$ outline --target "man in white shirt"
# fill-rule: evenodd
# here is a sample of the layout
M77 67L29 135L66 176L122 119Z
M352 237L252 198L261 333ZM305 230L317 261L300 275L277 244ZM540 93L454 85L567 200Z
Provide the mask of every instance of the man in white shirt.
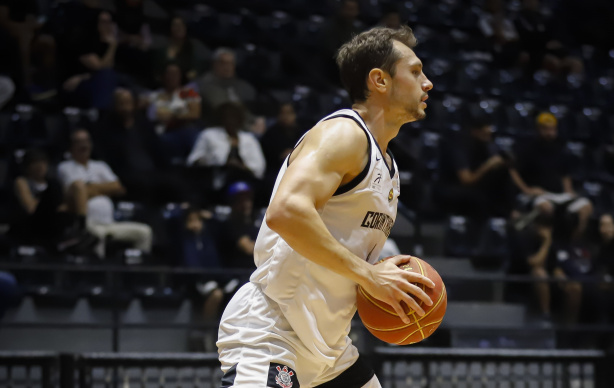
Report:
M252 133L242 130L245 120L245 109L238 103L224 103L216 110L222 126L207 128L201 132L187 160L188 166L224 167L222 172L228 175L221 178L215 178L220 180L219 185L214 185L217 190L225 183L241 180L252 180L252 178L262 179L267 165L259 142Z
M125 190L118 178L104 161L90 160L92 145L90 135L86 130L80 129L71 134L71 159L60 163L58 167L58 177L69 195L74 195L82 201L87 201L87 226L89 231L100 239L101 243L97 248L97 253L100 257L104 257L104 242L108 236L115 240L128 242L134 244L134 247L147 253L151 250L152 230L148 225L135 222L114 222L114 206L110 197L123 195Z

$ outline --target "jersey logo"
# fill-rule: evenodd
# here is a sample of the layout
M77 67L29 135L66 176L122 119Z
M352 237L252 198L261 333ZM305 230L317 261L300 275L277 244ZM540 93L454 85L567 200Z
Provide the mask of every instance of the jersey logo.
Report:
M275 378L277 384L283 388L290 388L294 385L293 384L291 377L295 374L292 370L288 371L288 367L284 365L282 369L280 366L277 366L276 369L278 372L278 374Z
M391 188L389 192L388 199L389 203L390 202L393 200L394 196L394 192L392 188Z

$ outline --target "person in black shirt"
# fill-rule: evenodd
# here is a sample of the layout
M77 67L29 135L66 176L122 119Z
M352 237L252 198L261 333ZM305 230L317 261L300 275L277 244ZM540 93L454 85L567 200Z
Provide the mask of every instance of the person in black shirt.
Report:
M519 153L517 168L512 169L511 174L516 185L540 213L551 216L557 216L556 224L566 225L570 224L567 215L573 214L577 215L577 222L572 237L577 238L582 237L593 210L592 205L588 199L578 196L574 191L570 174L570 163L562 144L558 139L557 120L551 113L541 113L536 119L538 136Z
M265 183L268 194L266 198L270 197L279 169L284 160L290 153L304 132L297 124L296 115L293 105L290 103L285 103L280 106L276 122L271 126L267 130L260 140L262 148L266 161Z
M606 307L600 307L604 310L610 313L610 319L614 319L614 288L612 284L614 279L614 220L611 214L603 214L599 220L599 242L596 254L596 264L597 273L602 282L600 286L600 291L605 294L603 296L606 303Z
M258 232L258 228L253 217L253 192L251 188L247 183L241 181L230 185L227 191L227 195L231 206L231 212L228 219L222 223L222 244L223 266L230 268L252 268L255 266L253 257L255 242Z
M513 259L510 268L510 272L514 274L529 274L536 280L534 284L534 289L541 315L542 322L547 325L551 323L551 290L549 282L539 282L539 280L547 280L553 272L554 268L552 249L552 226L546 217L540 217L529 227L517 232L513 230L510 238L511 243L510 245Z
M68 94L69 102L79 107L88 108L106 109L111 107L113 92L117 83L117 77L114 70L117 41L113 21L110 13L106 11L100 11L96 17L95 22L95 28L84 36L74 49L74 63L71 76L64 82L63 87Z
M440 178L435 191L435 200L448 212L473 216L480 218L491 216L505 217L509 216L512 210L512 199L511 182L508 169L512 162L510 156L499 150L492 141L492 124L487 118L479 118L474 120L470 127L468 135L459 134L458 137L449 137L442 147Z
M114 94L114 111L101 121L100 129L97 134L96 143L100 145L102 156L125 185L130 196L134 199L147 202L151 201L155 204L163 204L167 202L187 202L191 200L187 186L181 175L171 170L170 164L165 156L159 139L149 121L135 112L135 103L133 95L129 90L118 88Z

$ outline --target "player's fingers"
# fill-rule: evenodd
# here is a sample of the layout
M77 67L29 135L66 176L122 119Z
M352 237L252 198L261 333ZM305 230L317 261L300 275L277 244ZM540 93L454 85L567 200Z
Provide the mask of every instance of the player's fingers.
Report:
M395 300L394 300L388 305L392 306L396 313L406 325L410 323L410 319L399 302Z
M405 275L405 278L410 282L423 284L430 288L434 288L435 284L432 280L425 276L421 274L415 272L409 271L403 271Z
M424 316L425 312L424 311L416 301L414 298L413 298L408 294L404 293L402 296L402 300L409 308L415 312L420 316Z
M431 306L433 303L431 299L421 287L415 285L410 283L405 286L404 290L408 294L410 294L414 296L423 301L423 302L429 306Z
M398 266L402 264L404 264L410 261L412 257L411 255L396 255L398 256L394 256L388 260L390 262Z

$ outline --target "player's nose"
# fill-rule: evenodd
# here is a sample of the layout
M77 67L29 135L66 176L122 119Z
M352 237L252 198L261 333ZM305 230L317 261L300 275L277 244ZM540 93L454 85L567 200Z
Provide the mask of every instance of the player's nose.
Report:
M425 76L425 80L422 84L422 90L426 92L430 91L433 87L433 85L431 81L427 78Z

